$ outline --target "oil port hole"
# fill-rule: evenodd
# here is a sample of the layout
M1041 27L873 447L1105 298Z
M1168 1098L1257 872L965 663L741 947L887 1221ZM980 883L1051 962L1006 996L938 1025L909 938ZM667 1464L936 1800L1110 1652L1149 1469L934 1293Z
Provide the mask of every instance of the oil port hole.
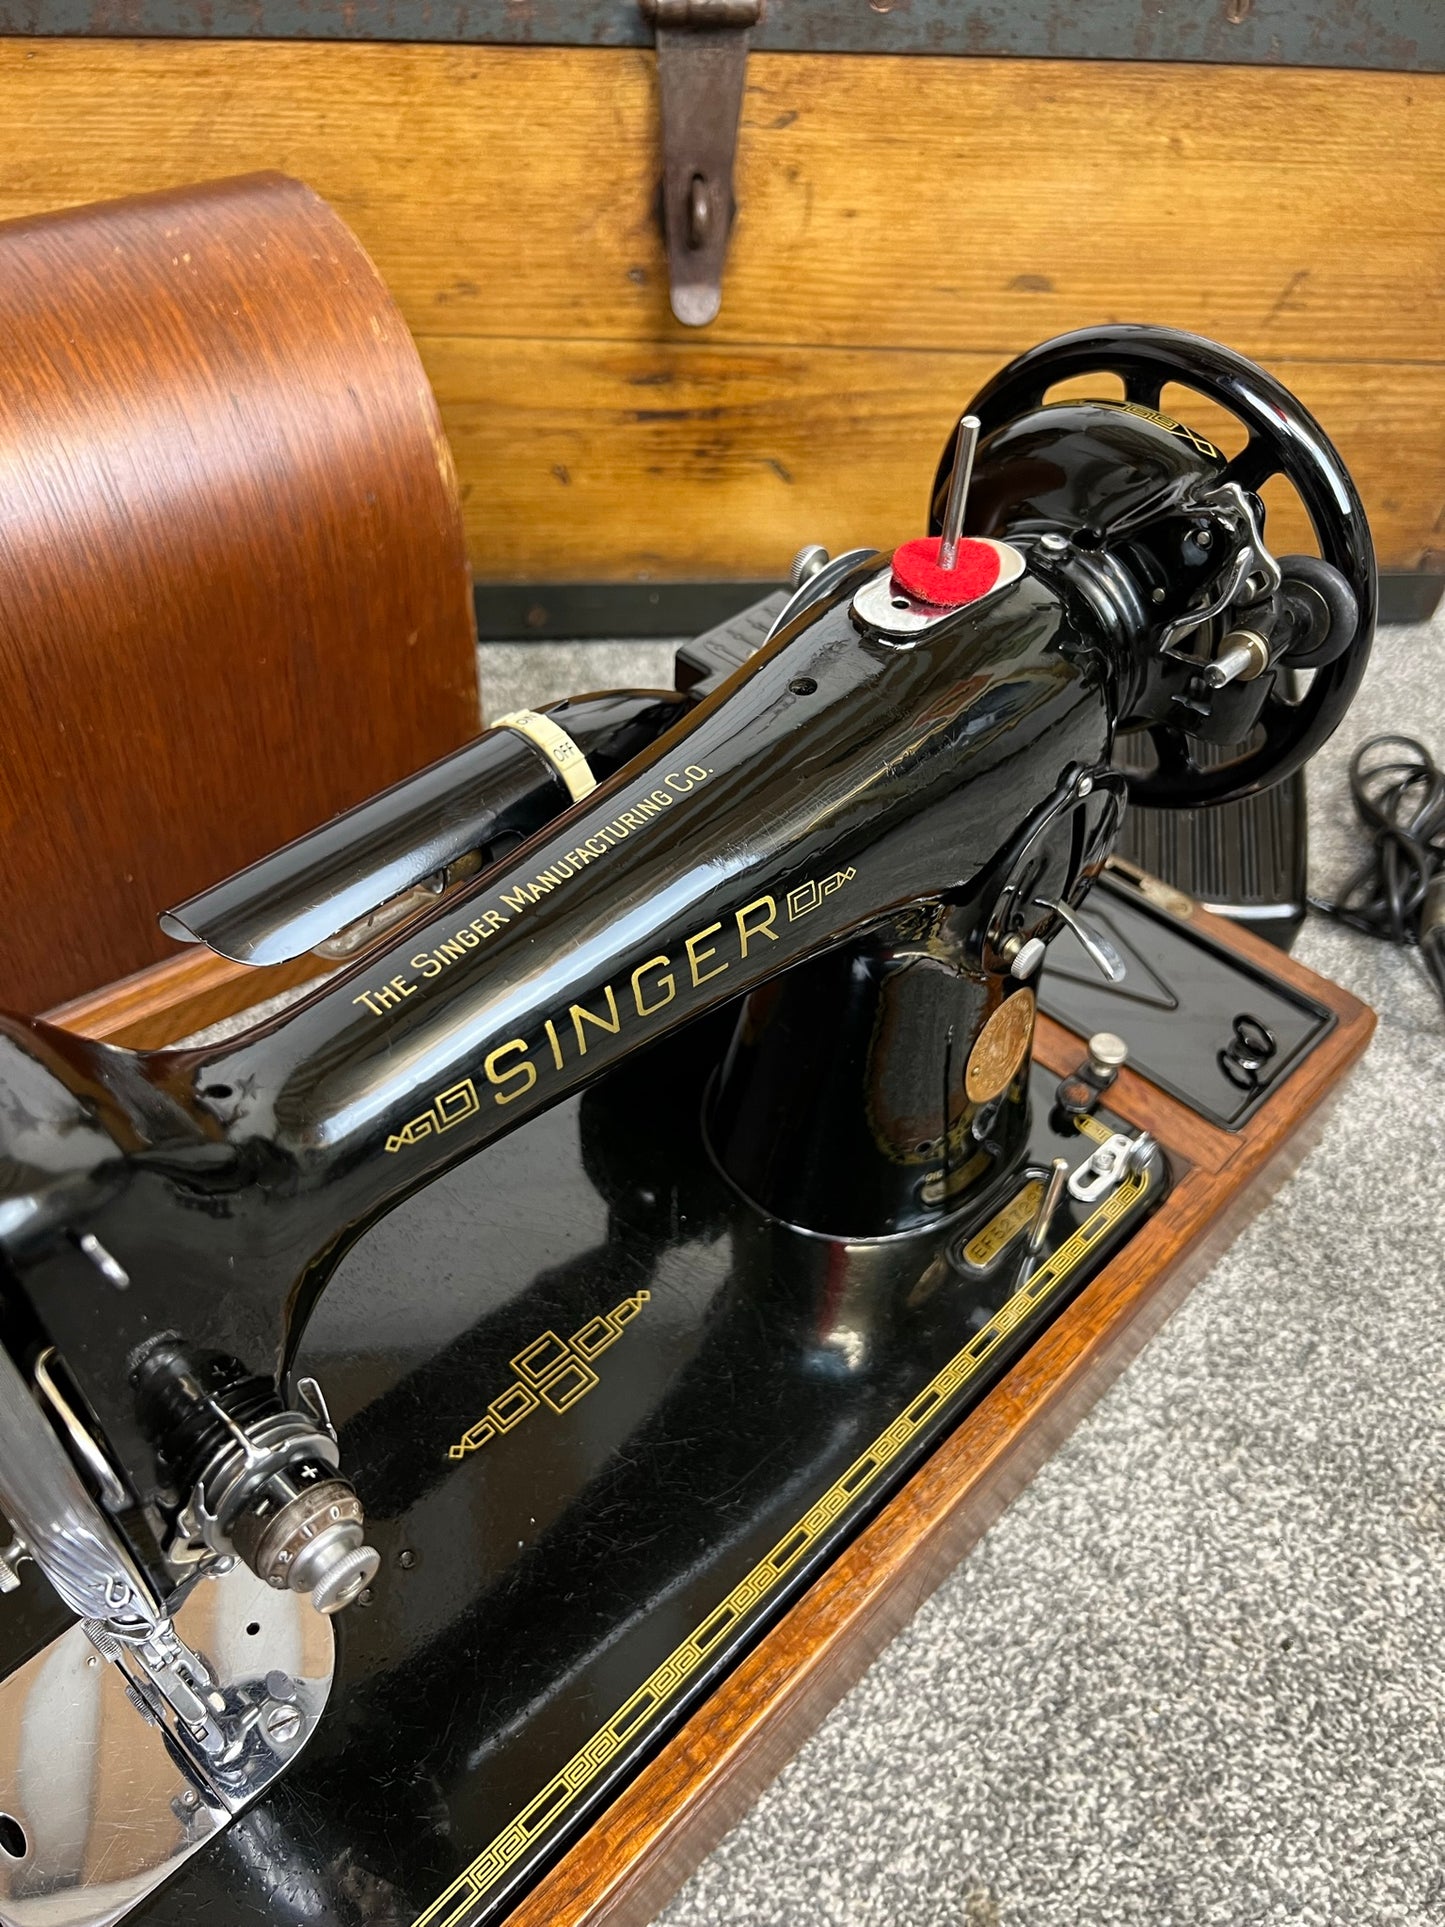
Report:
M29 1843L25 1830L17 1818L8 1813L0 1812L0 1850L11 1859L18 1860L25 1858L29 1850Z
M261 1630L260 1623L254 1621L247 1624L246 1631L249 1636L258 1636Z
M798 696L808 696L816 692L817 686L815 679L805 676L800 676L791 680L788 686L791 693Z
M233 1086L223 1083L205 1085L202 1090L202 1095L212 1100L224 1100L230 1098L233 1093Z

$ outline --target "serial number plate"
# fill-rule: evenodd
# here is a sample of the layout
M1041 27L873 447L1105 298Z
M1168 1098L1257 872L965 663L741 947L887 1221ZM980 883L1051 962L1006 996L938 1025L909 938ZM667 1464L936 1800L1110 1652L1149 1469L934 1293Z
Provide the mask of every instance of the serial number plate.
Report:
M1032 1179L962 1248L962 1258L973 1268L984 1270L994 1262L1012 1240L1033 1221L1043 1196L1044 1186L1041 1180Z

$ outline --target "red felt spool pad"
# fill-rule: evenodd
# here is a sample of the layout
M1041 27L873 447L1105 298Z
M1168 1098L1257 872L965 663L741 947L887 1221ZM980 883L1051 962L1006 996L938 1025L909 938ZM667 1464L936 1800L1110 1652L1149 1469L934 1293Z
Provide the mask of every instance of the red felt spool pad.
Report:
M1000 558L991 544L981 540L965 538L959 541L955 567L946 571L938 565L939 537L925 537L909 541L898 548L893 555L893 574L898 587L914 597L940 607L956 607L978 598L994 586L1000 571Z

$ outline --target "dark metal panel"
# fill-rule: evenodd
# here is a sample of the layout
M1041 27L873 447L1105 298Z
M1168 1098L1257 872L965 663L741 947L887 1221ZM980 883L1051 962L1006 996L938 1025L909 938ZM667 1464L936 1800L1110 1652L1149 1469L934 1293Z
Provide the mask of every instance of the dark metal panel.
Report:
M532 641L665 638L697 635L783 585L777 583L737 580L629 582L590 584L477 584L474 593L479 641ZM1381 573L1379 621L1390 625L1428 621L1445 596L1445 574Z
M480 642L666 638L691 637L727 619L740 609L783 586L780 582L730 580L540 584L477 583L474 593L478 638Z
M1380 581L1380 621L1387 624L1410 624L1429 621L1445 598L1445 574L1421 572L1381 574Z
M1157 60L1445 71L1445 8L1436 0L972 0L966 7L957 0L770 0L752 43L761 50ZM652 31L634 0L0 0L0 34L310 38L575 45L651 44Z

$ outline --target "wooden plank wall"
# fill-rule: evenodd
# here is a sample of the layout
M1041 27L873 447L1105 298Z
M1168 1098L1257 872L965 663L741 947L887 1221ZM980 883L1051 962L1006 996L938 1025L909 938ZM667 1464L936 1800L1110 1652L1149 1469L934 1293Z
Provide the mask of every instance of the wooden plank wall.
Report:
M1265 361L1316 410L1361 480L1385 566L1414 569L1445 553L1445 81L1401 74L1104 63L759 55L750 62L739 173L741 209L719 322L696 334L671 322L654 208L659 165L653 57L642 51L345 44L12 39L0 42L0 216L265 166L299 174L333 202L373 254L419 340L458 457L477 576L499 580L772 575L802 541L887 543L916 531L938 447L964 400L1006 356L1056 331L1116 317L1172 323L1215 336Z

